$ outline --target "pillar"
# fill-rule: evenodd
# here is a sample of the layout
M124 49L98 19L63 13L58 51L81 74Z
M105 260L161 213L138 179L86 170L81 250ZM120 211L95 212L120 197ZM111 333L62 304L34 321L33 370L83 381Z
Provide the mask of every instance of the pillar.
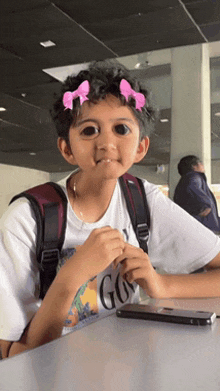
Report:
M193 45L175 48L171 50L171 65L172 87L171 124L171 146L169 172L169 197L173 198L175 188L180 178L177 169L177 165L180 159L187 155L195 155L199 157L204 164L208 182L211 183L211 136L210 103L210 72L209 49L208 44Z

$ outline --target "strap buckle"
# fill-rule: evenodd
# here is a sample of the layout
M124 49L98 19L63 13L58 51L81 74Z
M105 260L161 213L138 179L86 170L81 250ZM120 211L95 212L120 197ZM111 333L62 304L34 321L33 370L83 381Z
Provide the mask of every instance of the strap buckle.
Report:
M137 225L136 229L136 233L137 237L144 241L147 241L149 237L149 232L148 225L145 223L141 223Z
M45 269L49 271L51 269L52 272L54 269L55 266L56 268L59 259L60 253L58 249L51 249L49 250L43 250L41 256L41 264L40 262L41 270L43 270L44 272Z

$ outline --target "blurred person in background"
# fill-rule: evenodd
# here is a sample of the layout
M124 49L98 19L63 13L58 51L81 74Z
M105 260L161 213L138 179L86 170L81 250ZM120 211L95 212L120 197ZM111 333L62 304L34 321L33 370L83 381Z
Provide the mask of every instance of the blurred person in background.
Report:
M176 187L174 195L174 202L185 210L204 225L218 235L220 234L220 218L218 214L217 202L207 183L204 165L198 157L193 155L189 155L182 158L178 164L178 171L181 177Z

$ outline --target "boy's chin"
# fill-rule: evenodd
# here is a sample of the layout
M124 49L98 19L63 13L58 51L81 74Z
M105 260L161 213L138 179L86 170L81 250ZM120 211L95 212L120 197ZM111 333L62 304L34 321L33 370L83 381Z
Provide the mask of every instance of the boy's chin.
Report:
M126 165L126 167L119 162L118 161L115 161L111 162L102 162L97 164L91 169L87 170L82 168L82 172L83 171L88 173L86 175L95 180L111 180L119 178L121 176L129 170L131 166Z

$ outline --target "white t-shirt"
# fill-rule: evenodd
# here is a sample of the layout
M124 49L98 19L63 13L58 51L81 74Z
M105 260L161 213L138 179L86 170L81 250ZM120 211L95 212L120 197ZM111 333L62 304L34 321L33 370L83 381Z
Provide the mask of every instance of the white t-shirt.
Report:
M36 224L33 213L27 200L22 198L11 204L1 219L0 246L0 339L18 341L24 329L39 308L42 301L38 299L39 291L39 275L35 252ZM150 213L151 225L148 245L150 259L154 267L162 269L170 273L189 273L202 267L213 259L220 250L220 239L195 219L168 198L164 196L156 186L144 180L144 184ZM115 270L110 266L94 278L85 283L78 291L71 307L63 329L64 334L109 314L126 302L137 302L139 298L139 288L136 283L130 284L121 278L119 272L119 267ZM67 225L65 239L63 247L63 263L71 254L71 249L78 245L82 245L93 229L109 225L123 233L125 240L135 246L139 246L126 208L125 200L118 182L117 183L110 204L104 216L96 223L85 223L78 219L69 202L67 213ZM59 183L66 193L66 179Z

